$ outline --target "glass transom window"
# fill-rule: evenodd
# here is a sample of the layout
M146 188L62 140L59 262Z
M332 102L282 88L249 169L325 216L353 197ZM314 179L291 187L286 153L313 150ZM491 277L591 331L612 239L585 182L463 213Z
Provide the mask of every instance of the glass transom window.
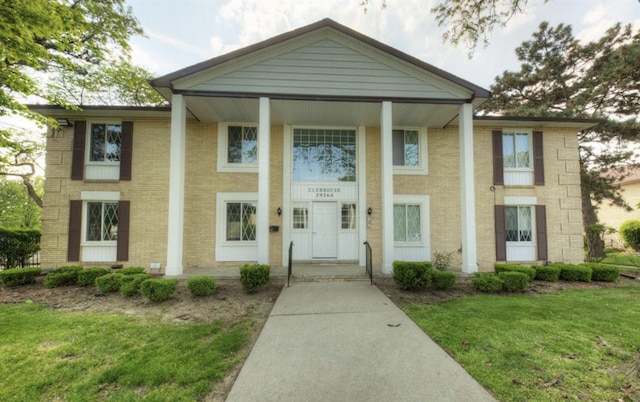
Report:
M404 204L395 204L393 212L394 214L394 242L421 242L421 220L420 205Z
M89 161L94 162L120 162L120 154L122 134L122 124L109 124L96 123L91 124L90 137Z
M504 133L502 138L503 150L503 164L504 168L525 169L531 168L530 137L528 133Z
M529 206L505 206L505 218L506 240L508 242L530 242L533 240L532 235L532 208Z
M239 164L253 164L257 163L257 127L237 126L228 126L228 163Z
M355 130L327 129L294 129L293 154L293 180L297 182L356 182L356 135Z
M86 239L88 241L113 241L117 240L118 226L118 202L87 202Z

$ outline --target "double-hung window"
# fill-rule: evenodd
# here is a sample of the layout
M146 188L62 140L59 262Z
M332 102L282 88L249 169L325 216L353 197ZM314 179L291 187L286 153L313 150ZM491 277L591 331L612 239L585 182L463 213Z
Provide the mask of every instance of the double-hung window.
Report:
M218 170L229 172L249 172L253 173L257 172L258 162L258 128L254 125L219 123L218 134Z
M112 242L117 240L118 232L118 202L96 202L92 201L86 203L86 228L85 233L87 242Z
M122 124L92 123L90 127L90 137L89 158L89 162L93 162L116 163L120 161L122 136Z
M394 204L393 210L394 218L394 242L411 243L418 243L422 241L421 216L421 204Z
M505 206L505 241L510 242L516 242L521 243L525 242L529 243L533 241L533 231L532 206Z
M254 202L228 202L226 205L226 241L235 242L254 242L256 239L256 218L257 204Z
M502 145L504 177L504 185L532 185L534 169L531 134L528 132L503 132L502 137Z
M427 143L426 129L392 129L392 149L394 173L399 174L427 174Z

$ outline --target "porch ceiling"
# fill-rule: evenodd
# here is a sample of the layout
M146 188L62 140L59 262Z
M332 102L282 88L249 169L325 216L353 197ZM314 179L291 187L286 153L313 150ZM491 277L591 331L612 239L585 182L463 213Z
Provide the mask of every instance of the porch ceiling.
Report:
M271 123L278 124L328 126L356 126L360 125L379 126L380 122L381 108L381 102L363 102L315 100L288 100L271 99ZM199 120L205 122L257 122L259 117L259 100L254 98L212 97L198 96L186 96L187 109ZM439 128L443 127L456 117L460 106L455 104L393 103L393 126L416 126L434 128Z

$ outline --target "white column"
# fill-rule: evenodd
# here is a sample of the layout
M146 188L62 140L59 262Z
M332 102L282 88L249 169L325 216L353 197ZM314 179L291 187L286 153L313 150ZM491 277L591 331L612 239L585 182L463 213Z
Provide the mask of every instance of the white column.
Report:
M394 258L394 240L393 235L394 231L393 212L393 166L392 133L392 102L386 101L382 103L380 130L381 140L381 180L382 202L382 211L380 211L382 222L382 270L383 274L392 274L392 265Z
M270 188L270 182L269 178L270 170L270 98L260 97L259 102L258 144L258 200L257 223L258 261L259 264L269 264L269 228L270 206L269 202Z
M366 193L367 178L366 161L366 127L362 125L357 128L357 161L358 193L358 198L359 202L358 207L359 227L358 225L359 237L359 266L366 266L366 253L363 243L367 238L367 232L369 228L367 210L368 209Z
M168 233L167 250L167 263L164 275L171 276L176 276L183 274L183 239L184 217L184 194L185 172L185 147L186 125L186 106L183 95L173 94L171 104L171 123L169 177Z
M473 273L478 271L477 260L476 229L475 206L473 141L473 128L472 105L468 103L461 105L459 112L459 141L460 163L461 205L461 227L462 249L462 272L467 273Z

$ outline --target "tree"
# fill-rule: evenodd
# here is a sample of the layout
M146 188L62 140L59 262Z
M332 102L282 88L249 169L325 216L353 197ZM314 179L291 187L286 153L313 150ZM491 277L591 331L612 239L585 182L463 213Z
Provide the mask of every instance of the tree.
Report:
M27 133L14 130L8 130L4 138L0 137L0 177L7 177L20 178L28 196L31 198L38 207L42 207L42 191L38 191L34 180L39 169L42 170L38 163L44 157L44 144L39 138L35 140L29 138Z
M4 228L23 229L40 229L41 209L28 194L25 187L19 181L4 179L0 179L0 227ZM35 182L34 191L41 197L43 193L43 180L40 176Z
M591 118L600 119L602 123L593 128L578 133L583 214L583 227L586 237L589 258L598 258L604 255L603 249L604 245L600 235L603 228L597 221L597 207L604 201L626 208L630 208L621 197L620 190L614 183L616 179L623 178L633 164L634 153L630 143L637 142L640 131L640 71L637 67L640 63L640 32L634 33L629 25L624 27L618 24L609 29L603 37L594 42L582 44L573 37L571 27L561 24L554 28L543 22L531 40L525 42L516 49L516 55L522 63L519 72L503 72L491 87L494 95L483 107L485 112L507 115Z

